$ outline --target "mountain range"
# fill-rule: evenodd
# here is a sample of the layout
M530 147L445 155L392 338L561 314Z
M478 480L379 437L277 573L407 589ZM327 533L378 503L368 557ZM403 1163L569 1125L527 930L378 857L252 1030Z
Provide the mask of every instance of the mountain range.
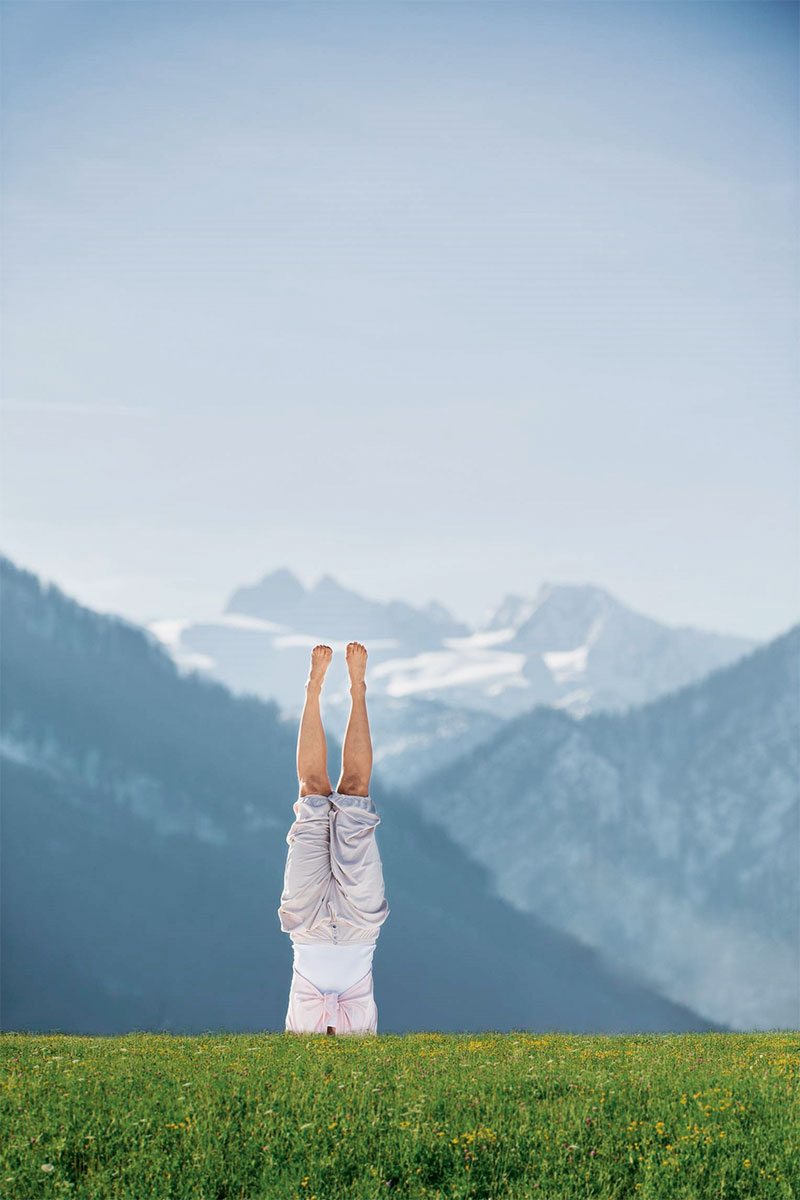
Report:
M295 794L296 720L284 717L277 703L233 693L216 681L179 670L153 634L121 619L93 612L6 558L0 558L1 776L3 803L2 856L2 987L0 1009L2 1028L104 1034L140 1029L175 1031L283 1029L291 965L291 945L276 919ZM496 894L488 872L398 790L387 787L377 770L371 791L382 818L378 833L391 912L375 952L375 989L381 1031L513 1029L613 1032L725 1029L682 1003L666 999L622 964L608 964L596 950Z
M322 702L333 717L343 721L350 698L342 650L354 638L369 645L369 691L376 764L402 788L451 761L497 732L503 722L541 703L579 717L595 711L619 711L651 701L736 660L757 645L757 641L688 627L671 627L631 610L603 588L587 585L543 583L534 597L508 595L472 630L436 602L419 609L398 601L387 603L369 600L325 575L308 591L287 568L267 573L257 584L234 588L218 619L164 618L148 624L181 669L206 673L238 693L251 693L277 702L287 716L299 716L309 648L320 641L332 645L335 651Z
M288 720L300 716L297 681L304 673L299 660L316 641L370 640L369 703L376 763L386 778L489 872L496 895L601 949L606 959L639 973L660 991L710 1017L742 1028L795 1026L800 1020L800 836L798 828L798 656L795 630L767 645L691 627L670 627L633 611L599 586L544 583L534 596L508 595L472 629L460 624L439 604L423 609L367 601L326 575L309 591L286 569L232 592L221 621L238 625L254 691L277 698ZM349 699L341 655L335 655L322 700L327 721L344 728ZM214 623L204 627L205 669L235 683L235 662ZM258 668L245 649L255 630L240 623L256 623L269 643L270 668ZM201 630L190 623L170 650L180 659L180 644L193 645ZM289 679L287 656L297 657L298 674ZM263 633L270 617L280 632Z

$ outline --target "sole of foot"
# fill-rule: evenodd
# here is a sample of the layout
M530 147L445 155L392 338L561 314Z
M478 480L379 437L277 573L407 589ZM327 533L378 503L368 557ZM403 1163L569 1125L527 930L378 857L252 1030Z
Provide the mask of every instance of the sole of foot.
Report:
M367 651L364 645L356 641L348 643L345 652L345 656L351 684L364 684L368 655Z
M321 685L323 681L332 657L332 647L323 644L316 646L312 649L308 683Z

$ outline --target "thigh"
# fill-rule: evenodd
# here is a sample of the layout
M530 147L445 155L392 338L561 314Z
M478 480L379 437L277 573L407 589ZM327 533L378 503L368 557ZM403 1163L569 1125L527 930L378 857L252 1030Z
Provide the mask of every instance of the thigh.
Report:
M327 797L315 795L298 798L294 806L296 817L286 837L288 848L281 901L278 911L282 928L286 933L311 928L320 917L331 882L330 845L330 804Z
M335 792L331 798L330 837L330 862L332 875L336 882L338 898L337 908L344 919L362 928L376 929L382 924L390 910L386 900L381 858L376 839L376 827L381 822L370 797L346 796Z

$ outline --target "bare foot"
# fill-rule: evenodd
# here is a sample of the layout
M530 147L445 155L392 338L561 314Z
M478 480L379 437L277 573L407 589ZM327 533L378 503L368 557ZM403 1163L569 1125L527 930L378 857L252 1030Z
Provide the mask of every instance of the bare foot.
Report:
M321 689L324 678L332 657L332 650L330 646L319 644L312 649L309 676L305 687L313 689L317 688Z
M365 685L365 676L368 654L363 644L356 642L350 642L346 648L345 654L351 685Z

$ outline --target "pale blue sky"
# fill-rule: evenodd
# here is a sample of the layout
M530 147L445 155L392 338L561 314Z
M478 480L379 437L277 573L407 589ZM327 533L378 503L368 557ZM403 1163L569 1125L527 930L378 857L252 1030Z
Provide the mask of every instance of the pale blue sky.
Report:
M798 422L798 5L780 2L342 3L57 2L4 4L4 193L3 552L97 608L141 619L218 613L232 587L287 565L308 585L326 571L374 599L440 600L470 621L508 592L534 592L541 582L595 582L655 618L768 638L800 618L800 426Z

